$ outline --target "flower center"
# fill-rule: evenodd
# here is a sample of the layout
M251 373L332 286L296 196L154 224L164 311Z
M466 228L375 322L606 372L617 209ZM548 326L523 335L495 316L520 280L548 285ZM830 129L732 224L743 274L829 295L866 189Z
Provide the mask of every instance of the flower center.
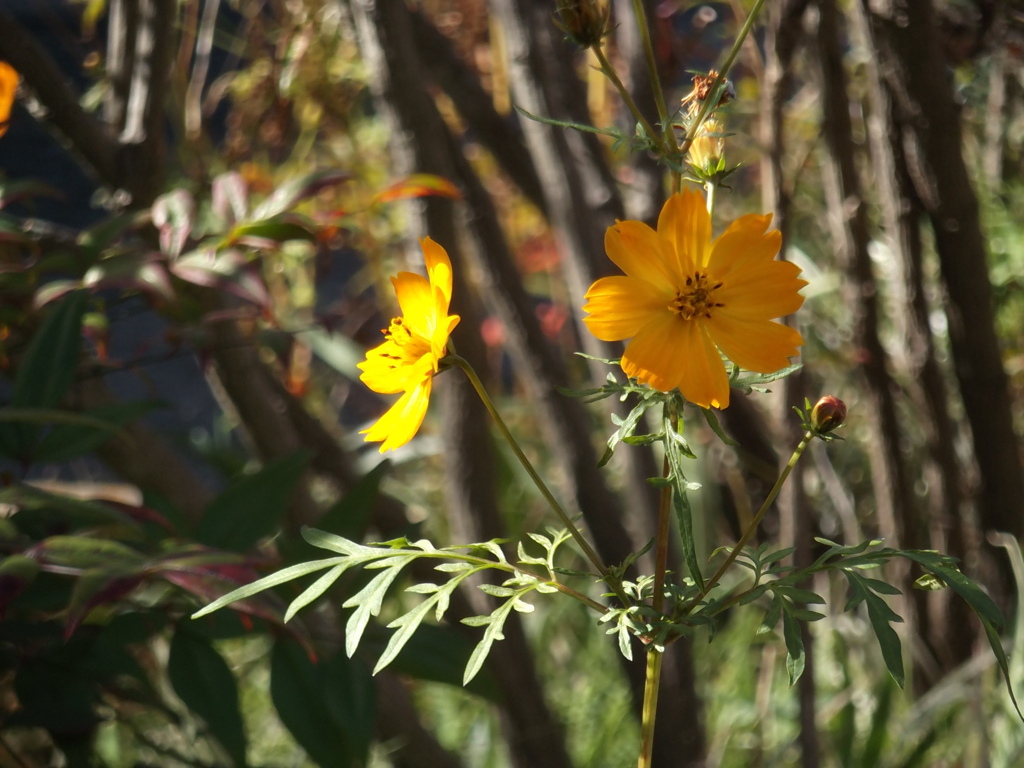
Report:
M428 342L412 332L404 323L404 318L400 316L392 319L389 328L385 331L386 339L394 344L396 353L386 353L381 356L394 361L389 367L396 368L400 365L411 364L420 359L423 355L431 352L431 346Z
M686 320L701 317L710 319L712 310L718 307L723 307L723 304L714 300L715 292L724 285L720 282L712 284L705 273L699 271L687 277L683 288L676 290L675 298L670 302L669 310Z

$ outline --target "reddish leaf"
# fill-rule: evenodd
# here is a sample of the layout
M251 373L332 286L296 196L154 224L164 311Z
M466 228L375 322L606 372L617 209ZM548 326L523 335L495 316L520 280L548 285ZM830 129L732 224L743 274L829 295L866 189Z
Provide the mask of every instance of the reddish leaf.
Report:
M246 179L240 174L236 172L230 172L217 176L212 183L212 208L215 215L222 220L225 226L230 226L246 217L248 209L248 185Z
M85 571L77 580L73 589L65 623L64 634L65 639L69 638L81 623L95 607L116 602L131 592L143 581L144 573L140 570L96 568Z
M373 203L380 203L403 199L416 198L428 196L438 196L453 199L461 199L461 193L455 185L444 177L431 174L413 174L380 191L373 199Z
M159 232L161 250L172 258L176 258L182 251L194 225L195 217L195 204L191 194L182 189L177 189L158 198L154 203L151 210L152 220Z

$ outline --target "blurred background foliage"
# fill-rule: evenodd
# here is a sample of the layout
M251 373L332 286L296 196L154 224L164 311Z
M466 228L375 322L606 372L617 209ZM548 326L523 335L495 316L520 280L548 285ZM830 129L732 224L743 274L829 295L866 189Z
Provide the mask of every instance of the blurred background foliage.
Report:
M187 618L202 604L264 573L315 556L297 533L306 524L366 542L417 534L442 542L516 536L545 524L544 507L456 384L442 377L427 430L386 462L357 435L385 406L358 383L356 364L391 315L389 275L419 261L416 237L429 234L451 251L457 274L458 348L484 376L517 434L586 522L608 561L645 545L654 525L648 465L629 455L596 472L610 413L569 401L554 390L604 376L572 353L614 354L579 332L582 287L610 270L600 240L614 218L652 219L665 194L660 169L606 140L526 122L514 109L632 131L611 88L553 26L554 5L537 0L7 0L0 5L0 54L22 77L0 153L0 758L2 766L422 766L600 768L629 764L638 738L638 663L629 666L579 605L552 599L508 635L468 691L458 684L476 635L456 622L422 630L385 674L368 675L389 633L382 621L351 661L342 652L343 603L366 579L346 577L315 608L283 624L293 584L197 622ZM737 398L722 420L739 448L726 448L694 418L687 422L703 489L693 503L704 556L737 536L793 446L791 403L830 392L851 407L845 443L814 447L806 468L765 524L762 537L808 558L813 534L852 544L865 538L950 552L1004 607L1012 679L1020 691L1022 485L1019 438L1024 425L1024 228L1022 10L1011 0L911 0L889 12L862 1L771 2L731 75L737 96L727 108L728 158L743 165L718 200L718 221L770 209L785 238L784 255L805 269L803 373L766 398ZM759 632L756 612L738 611L707 637L674 646L662 695L656 761L659 766L1014 766L1024 761L1024 734L975 622L938 594L911 590L916 573L894 570L910 682L902 693L887 676L865 616L832 612L805 639L808 669L799 687L788 689L780 636ZM662 80L671 104L727 49L751 2L647 2ZM643 108L652 113L629 3L615 1L608 50ZM479 614L479 593L458 596L453 616ZM838 609L844 591L816 583Z

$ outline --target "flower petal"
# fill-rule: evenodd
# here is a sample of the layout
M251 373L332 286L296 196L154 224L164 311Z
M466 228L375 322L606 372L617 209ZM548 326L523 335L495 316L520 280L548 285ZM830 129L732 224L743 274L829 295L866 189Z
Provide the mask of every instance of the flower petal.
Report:
M659 237L666 241L675 256L676 262L675 268L680 276L686 276L707 266L712 226L703 196L698 191L688 190L681 193L673 195L667 200L660 214L657 227Z
M715 240L710 249L709 266L719 280L727 280L733 272L750 268L759 262L771 261L777 254L781 245L781 234L778 230L766 231L772 220L772 214L759 215L750 213L737 219Z
M726 312L738 316L767 319L785 316L794 312L802 305L804 298L798 291L808 283L798 278L801 269L791 262L770 261L741 270L734 270L730 278L722 280L723 286L716 294L715 299L723 304ZM716 272L712 278L720 280Z
M379 346L367 352L366 360L357 365L363 371L359 378L369 389L382 394L392 394L410 389L423 379L428 378L435 372L436 361L431 354L425 354L414 360L402 360L402 350L389 339Z
M627 346L621 362L627 375L659 390L668 392L677 387L685 398L703 407L727 407L729 400L728 377L718 351L704 329L701 322L684 320L668 314L667 320L662 318L646 327Z
M796 357L803 340L799 332L792 328L778 323L759 319L753 320L735 316L728 312L717 311L706 324L712 339L730 360L744 369L760 373L772 373L788 366L791 358Z
M366 435L365 442L383 441L380 450L381 454L406 444L413 438L423 422L429 401L432 379L427 378L417 386L405 392L400 399L369 428L359 433Z
M679 382L685 374L686 362L680 351L680 341L686 321L668 311L655 316L643 328L638 331L627 345L621 360L622 368L627 375L656 389L667 392L677 387Z
M730 391L728 375L718 350L713 342L703 321L692 321L685 324L685 332L681 339L680 354L684 355L687 365L685 375L678 385L683 396L692 403L705 408L727 408L730 400Z
M429 237L420 238L420 244L424 254L425 265L430 285L440 289L445 299L445 305L442 314L446 314L451 300L453 279L451 261L445 249Z
M427 279L421 275L404 271L391 278L406 327L424 339L430 339L436 326L435 302L433 290Z
M665 251L665 244L658 234L643 222L630 220L617 222L605 232L605 246L607 255L627 276L656 286L665 286L669 291L678 280L675 274L674 255Z
M606 341L616 341L633 337L648 323L659 314L672 315L666 308L674 295L668 290L662 290L647 282L627 276L614 276L600 279L593 284L586 294L587 303L582 309L590 314L583 319L588 328L596 338Z

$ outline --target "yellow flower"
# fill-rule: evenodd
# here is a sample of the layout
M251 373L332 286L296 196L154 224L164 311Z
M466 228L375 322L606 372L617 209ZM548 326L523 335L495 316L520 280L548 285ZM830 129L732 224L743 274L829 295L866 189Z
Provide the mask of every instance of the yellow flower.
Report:
M363 372L359 378L373 391L384 394L403 393L401 397L373 426L361 432L367 441L383 441L380 452L395 449L409 442L422 424L428 405L433 375L439 371L439 360L446 355L449 335L459 322L459 316L448 314L452 288L451 262L444 248L428 237L419 241L424 253L427 277L404 271L392 278L402 315L391 320L383 344L367 352L367 359L358 366Z
M608 229L604 242L609 257L626 275L601 278L586 293L586 325L597 338L607 341L630 339L620 363L628 376L666 393L677 387L686 399L701 406L725 408L729 403L729 379L719 351L741 368L766 374L785 368L803 341L798 331L771 320L795 312L802 305L800 269L792 263L774 260L782 241L779 231L768 231L771 215L746 215L734 221L718 239L711 240L711 221L700 193L694 191L673 195L662 208L656 232L640 221L620 221Z
M11 111L18 85L19 79L17 71L6 62L0 61L0 137L7 131Z

